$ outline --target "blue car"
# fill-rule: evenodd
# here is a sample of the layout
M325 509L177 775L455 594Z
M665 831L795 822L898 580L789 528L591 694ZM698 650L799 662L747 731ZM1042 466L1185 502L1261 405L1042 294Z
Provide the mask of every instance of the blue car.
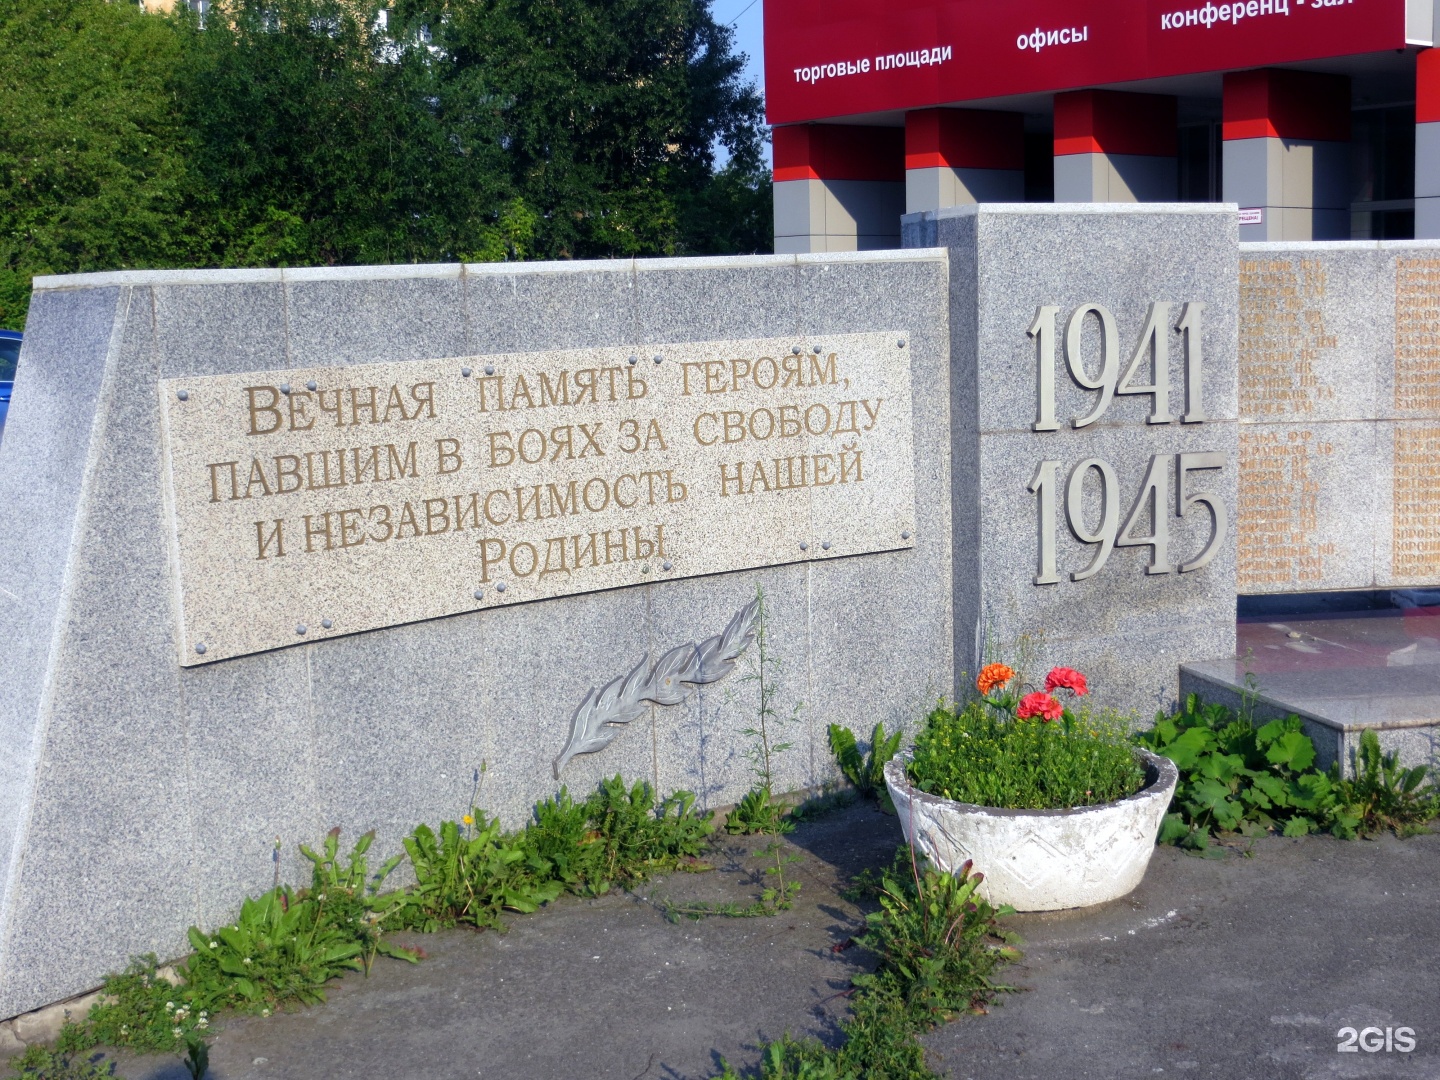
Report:
M0 329L0 431L2 433L11 396L14 377L23 335L17 331Z

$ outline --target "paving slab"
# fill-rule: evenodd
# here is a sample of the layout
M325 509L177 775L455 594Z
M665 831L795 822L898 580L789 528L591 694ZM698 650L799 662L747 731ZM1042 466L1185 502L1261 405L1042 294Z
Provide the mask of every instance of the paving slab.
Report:
M1237 707L1248 699L1257 720L1296 713L1315 742L1318 764L1324 769L1337 760L1352 772L1361 732L1374 729L1384 751L1397 753L1403 765L1440 766L1440 606L1416 606L1378 610L1323 612L1242 618L1237 626L1238 658L1189 663L1181 666L1181 693L1196 691L1206 699Z
M933 1067L954 1080L1077 1080L1169 1076L1267 1080L1355 1077L1440 1078L1440 835L1403 840L1264 839L1213 860L1158 848L1142 886L1125 899L1084 911L1014 916L1008 921L1024 938L1025 960L1003 974L1023 991L1004 996L988 1015L962 1018L926 1037ZM897 820L862 804L802 826L792 835L805 888L793 911L774 918L670 923L659 900L748 900L756 892L754 842L724 839L714 873L675 875L631 895L563 901L533 916L512 917L508 933L414 935L429 957L416 967L381 960L369 978L349 976L334 987L328 1005L270 1017L231 1018L219 1026L212 1050L213 1080L312 1080L316 1078L444 1078L693 1080L714 1075L722 1055L738 1067L758 1064L758 1041L785 1033L833 1038L849 978L867 962L862 950L844 945L861 924L864 910L839 893L855 871L887 862L900 836ZM1414 1028L1415 1051L1337 1053L1338 1031L1344 1027ZM121 1057L118 1072L135 1080L184 1080L176 1059Z
M1326 836L1260 839L1243 854L1208 860L1160 847L1141 886L1130 896L1093 910L1016 916L1009 922L1026 940L1024 961L1009 971L1010 980L1027 988L984 1017L950 1024L925 1040L954 1080L1089 1080L1171 1076L1233 1080L1315 1080L1334 1077L1440 1078L1440 835L1405 840L1341 841ZM1413 1028L1414 1051L1338 1052L1340 1028Z

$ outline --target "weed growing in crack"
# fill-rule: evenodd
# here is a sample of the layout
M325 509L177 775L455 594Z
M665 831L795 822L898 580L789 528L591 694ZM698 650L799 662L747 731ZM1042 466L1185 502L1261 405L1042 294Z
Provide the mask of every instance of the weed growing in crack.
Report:
M868 752L862 753L853 732L843 726L831 723L828 729L829 745L842 773L860 796L875 799L886 813L895 814L895 808L889 794L884 777L884 767L899 750L903 732L898 729L887 736L883 723L877 723L872 731Z
M191 1035L186 1044L186 1052L182 1059L182 1064L189 1074L192 1080L204 1080L207 1074L209 1066L208 1045L200 1038Z
M993 981L997 968L1017 958L1014 937L1003 931L997 921L1011 909L991 907L976 891L982 877L967 864L951 875L926 866L911 848L901 847L891 868L864 875L858 891L879 900L880 909L868 916L866 930L854 941L879 957L875 972L852 977L851 1015L838 1025L843 1041L835 1048L814 1039L796 1040L788 1037L763 1045L760 1066L751 1075L762 1080L936 1080L916 1036L960 1014L985 1012L994 995L1014 989ZM719 1080L740 1080L740 1074L725 1062Z
M89 1058L78 1056L77 1052L60 1049L52 1050L44 1045L29 1046L24 1054L11 1062L11 1075L24 1080L97 1080L114 1077L114 1062L102 1062L97 1054Z
M740 835L758 834L781 835L792 827L786 821L787 808L774 799L777 759L795 746L794 742L786 739L783 731L798 722L803 703L797 702L786 716L776 705L783 663L772 647L770 632L770 611L763 586L757 585L753 644L747 670L741 681L755 684L758 694L756 723L741 730L752 742L747 752L756 783L726 819L725 831Z
M753 854L766 862L761 893L751 905L695 903L680 905L664 902L667 917L699 919L707 916L744 917L770 916L792 907L802 884L787 875L787 868L803 860L782 838L796 827L789 806L777 800L774 793L777 759L795 746L782 735L785 728L798 722L803 705L797 702L788 715L783 715L776 706L782 663L770 644L770 613L763 586L757 585L754 640L749 669L741 681L757 684L758 703L756 724L741 731L752 740L747 752L756 782L724 820L725 831L733 835L757 835L769 837L768 842Z
M1432 772L1424 765L1404 768L1398 763L1398 752L1384 754L1375 731L1367 729L1362 734L1356 758L1356 774L1354 778L1341 781L1339 798L1348 811L1346 835L1370 835L1388 830L1403 838L1428 832L1427 824L1440 813L1440 789L1435 782L1425 783Z
M648 782L627 787L617 775L584 801L574 802L567 789L537 806L532 824L508 833L474 805L484 768L476 770L476 788L469 811L457 822L418 826L403 842L405 850L372 873L367 860L375 835L367 832L343 858L337 828L316 849L300 846L313 871L308 889L281 885L244 901L234 922L206 933L192 926L188 940L195 951L177 966L176 981L168 979L153 955L135 960L124 972L106 978L103 998L81 1022L64 1025L55 1052L39 1049L20 1060L23 1077L83 1080L110 1073L79 1056L98 1045L181 1054L191 1072L205 1063L204 1039L218 1013L229 1010L269 1015L279 1008L323 1002L327 983L350 970L368 973L376 955L417 963L423 953L394 944L385 935L399 929L427 931L453 925L501 929L501 911L532 911L566 891L591 897L675 869L710 869L700 858L713 828L708 817L696 813L694 795L682 791L660 801ZM383 891L390 874L408 857L416 880L411 887Z

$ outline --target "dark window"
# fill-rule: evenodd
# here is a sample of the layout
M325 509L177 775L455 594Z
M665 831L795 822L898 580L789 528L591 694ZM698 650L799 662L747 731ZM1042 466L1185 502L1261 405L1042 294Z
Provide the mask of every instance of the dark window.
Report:
M1351 236L1355 239L1413 239L1414 231L1415 108L1413 101L1380 107L1357 109L1352 115L1351 170Z
M0 382L13 381L21 343L20 339L5 337L0 337Z
M1026 202L1054 202L1054 139L1053 134L1048 132L1027 132L1025 136L1025 169L1024 181Z
M1222 147L1221 124L1212 122L1181 125L1179 129L1178 156L1179 201L1196 202L1222 202Z

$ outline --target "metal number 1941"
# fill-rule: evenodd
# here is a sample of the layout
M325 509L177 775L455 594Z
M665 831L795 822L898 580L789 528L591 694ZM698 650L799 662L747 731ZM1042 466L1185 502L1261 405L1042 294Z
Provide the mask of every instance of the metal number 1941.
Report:
M1101 304L1088 303L1078 306L1065 323L1064 354L1069 373L1080 387L1101 392L1091 412L1070 421L1077 430L1091 425L1104 415L1116 395L1153 395L1153 408L1147 424L1170 424L1174 419L1170 412L1169 354L1171 302L1154 302L1149 305L1146 321L1135 349L1121 374L1119 333L1114 315ZM1038 353L1038 408L1034 431L1057 431L1055 382L1058 306L1042 306L1027 333L1036 341ZM1202 400L1202 323L1205 306L1202 302L1186 303L1175 329L1184 336L1185 411L1180 419L1185 423L1198 423L1206 420ZM1081 353L1082 335L1086 318L1093 315L1098 322L1101 336L1099 373L1093 377L1087 372ZM1140 384L1134 382L1147 355L1150 359L1150 383Z

